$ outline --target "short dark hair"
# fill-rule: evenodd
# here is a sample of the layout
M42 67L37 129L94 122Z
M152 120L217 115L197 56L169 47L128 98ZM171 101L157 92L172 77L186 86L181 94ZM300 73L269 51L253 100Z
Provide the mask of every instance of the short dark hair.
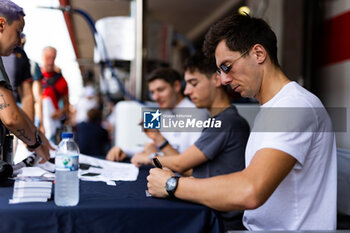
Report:
M197 71L204 74L209 78L211 78L214 72L215 73L217 69L217 67L215 61L213 57L214 56L206 57L201 51L197 51L194 55L190 56L185 62L183 68L185 72L188 71L193 72Z
M154 70L147 78L147 82L149 83L157 79L159 79L163 80L168 83L172 85L176 82L174 81L178 81L181 83L183 79L179 72L171 68L168 68L162 67Z
M102 120L102 111L96 108L91 108L93 109L89 109L87 113L88 119L89 122L100 123Z
M11 25L13 21L21 19L20 18L20 16L25 16L25 14L23 10L24 9L20 7L16 4L9 0L0 0L0 17L4 17L7 21L9 25Z
M234 14L223 19L212 25L206 35L203 47L203 51L206 56L213 57L215 53L215 50L220 41L226 40L226 44L228 48L232 51L238 51L241 53L248 51L256 44L261 44L266 50L270 58L275 65L279 66L278 62L277 53L277 41L275 33L271 29L270 27L263 19L251 17L247 15Z

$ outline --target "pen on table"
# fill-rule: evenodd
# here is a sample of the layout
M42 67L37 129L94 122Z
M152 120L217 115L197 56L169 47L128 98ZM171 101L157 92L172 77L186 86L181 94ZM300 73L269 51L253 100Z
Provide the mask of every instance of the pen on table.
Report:
M153 161L156 167L162 169L162 165L158 159L157 158L153 158Z

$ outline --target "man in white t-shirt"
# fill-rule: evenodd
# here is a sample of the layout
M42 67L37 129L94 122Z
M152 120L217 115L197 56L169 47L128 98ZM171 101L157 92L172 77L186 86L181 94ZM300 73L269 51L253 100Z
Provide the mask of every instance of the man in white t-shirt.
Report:
M182 89L181 82L183 78L181 76L176 70L169 68L158 68L151 73L147 79L149 90L153 100L157 103L159 108L163 109L167 109L174 114L182 113L188 109L195 109L195 105L182 93ZM145 153L152 157L152 154L158 151L167 154L174 154L181 153L184 151L196 141L200 135L201 131L195 132L178 131L166 132L159 132L155 131L149 135L154 142L146 145L141 153ZM129 155L123 151L118 147L114 146L108 153L106 157L107 160L116 161L120 161L124 159L128 156L133 156L134 154ZM196 110L196 115L202 118L208 116L208 113L203 109L198 109Z
M265 21L245 15L234 15L226 18L213 25L207 34L204 44L204 52L209 56L215 56L222 84L231 86L234 91L238 92L244 97L255 97L261 105L261 110L257 116L246 149L246 167L243 171L205 179L199 179L182 177L174 180L172 171L157 168L151 169L148 179L148 191L152 196L167 197L169 192L178 198L203 204L220 211L245 210L243 223L248 230L334 230L336 226L336 198L337 182L336 149L335 137L330 119L321 102L317 97L296 83L289 80L282 71L277 60L277 43L276 36Z

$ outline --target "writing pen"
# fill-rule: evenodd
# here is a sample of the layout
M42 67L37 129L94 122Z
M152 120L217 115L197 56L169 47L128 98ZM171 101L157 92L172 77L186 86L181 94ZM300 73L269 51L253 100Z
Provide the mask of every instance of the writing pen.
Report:
M162 165L159 160L155 157L154 159L153 157L153 161L156 167L162 169Z

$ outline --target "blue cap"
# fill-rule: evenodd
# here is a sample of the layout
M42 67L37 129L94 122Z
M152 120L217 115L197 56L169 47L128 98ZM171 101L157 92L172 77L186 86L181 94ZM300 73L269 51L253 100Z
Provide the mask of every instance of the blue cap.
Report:
M63 132L61 135L62 139L67 138L73 138L73 133L69 132Z

